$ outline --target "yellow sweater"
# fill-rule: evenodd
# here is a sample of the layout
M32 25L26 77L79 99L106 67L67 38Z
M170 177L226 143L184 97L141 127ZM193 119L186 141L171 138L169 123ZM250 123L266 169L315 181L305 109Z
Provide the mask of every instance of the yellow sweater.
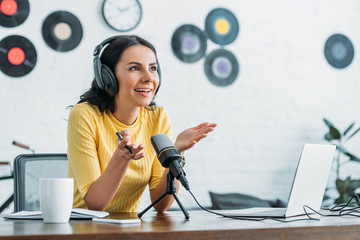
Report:
M131 161L118 191L106 210L109 212L139 212L138 208L142 194L148 183L150 190L156 187L159 182L164 170L157 158L150 141L150 137L159 133L166 133L172 140L171 131L171 123L167 113L163 107L150 107L150 109L141 108L139 116L135 123L129 126L121 123L109 112L100 112L98 108L88 103L81 103L74 106L71 110L68 122L68 149L67 153L69 162L68 177L74 178L74 208L87 208L83 199L92 183L103 173L109 162L117 146L117 140L116 131L129 130L131 134L130 139L131 143L139 144L144 143L145 158L135 161Z

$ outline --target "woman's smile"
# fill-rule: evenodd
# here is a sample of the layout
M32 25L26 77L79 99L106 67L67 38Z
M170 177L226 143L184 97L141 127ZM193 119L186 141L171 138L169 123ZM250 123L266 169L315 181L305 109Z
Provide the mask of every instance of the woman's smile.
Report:
M152 93L153 89L147 88L137 88L136 87L135 92L142 96L147 97L151 96L152 98L153 94Z

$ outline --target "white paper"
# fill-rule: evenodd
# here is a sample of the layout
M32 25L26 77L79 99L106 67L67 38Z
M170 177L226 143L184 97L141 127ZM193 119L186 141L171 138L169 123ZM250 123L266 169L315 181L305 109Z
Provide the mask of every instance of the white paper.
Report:
M72 212L70 218L73 219L91 219L95 217L97 218L101 218L109 216L108 212L101 211L97 211L85 209L75 208L76 209L72 209ZM22 211L18 212L9 214L4 214L3 217L9 219L43 219L41 212L42 211Z

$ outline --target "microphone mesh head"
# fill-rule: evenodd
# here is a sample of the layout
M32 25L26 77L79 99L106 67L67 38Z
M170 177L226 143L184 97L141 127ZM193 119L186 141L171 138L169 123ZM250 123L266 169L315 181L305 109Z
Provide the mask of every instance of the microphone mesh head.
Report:
M162 133L158 134L157 134L151 137L151 142L157 154L159 154L159 152L162 152L160 151L166 148L173 147L175 146L173 144L167 135Z

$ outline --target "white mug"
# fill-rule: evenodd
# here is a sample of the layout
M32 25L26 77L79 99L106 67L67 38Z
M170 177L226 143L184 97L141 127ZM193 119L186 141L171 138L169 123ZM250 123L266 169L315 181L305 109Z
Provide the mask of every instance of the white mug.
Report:
M40 178L39 194L40 198L40 206L44 222L47 223L65 223L69 221L72 208L73 201L74 181L72 178Z

